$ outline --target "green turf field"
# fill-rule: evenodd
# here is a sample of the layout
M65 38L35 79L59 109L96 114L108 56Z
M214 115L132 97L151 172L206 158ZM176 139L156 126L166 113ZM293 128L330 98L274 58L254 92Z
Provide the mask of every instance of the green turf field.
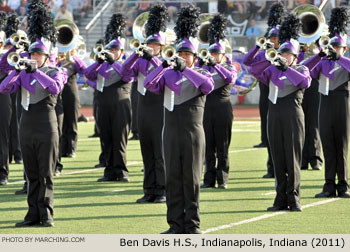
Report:
M103 169L94 169L99 153L99 139L87 137L93 133L93 123L79 123L79 140L76 158L63 158L64 169L61 177L55 177L55 228L34 227L30 228L13 228L16 222L23 220L27 209L26 196L20 195L14 195L15 190L20 189L23 184L22 166L11 164L10 169L9 185L0 187L0 234L47 234L52 233L81 234L86 233L111 234L136 234L159 233L168 229L165 204L135 204L136 199L142 196L142 160L138 141L129 141L128 148L128 163L130 182L126 183L108 182L102 183L95 182L103 173ZM325 199L315 199L314 195L321 191L323 183L323 171L315 171L309 170L301 172L301 205L306 206L301 213L284 212L276 215L270 212L265 212L266 208L272 205L274 197L274 179L261 179L266 170L267 149L252 149L253 145L259 143L260 133L260 122L252 121L234 121L230 151L230 178L227 190L213 189L202 189L200 197L201 230L210 233L290 233L294 234L313 233L350 233L350 199L336 199L330 202ZM318 205L312 203L322 203Z

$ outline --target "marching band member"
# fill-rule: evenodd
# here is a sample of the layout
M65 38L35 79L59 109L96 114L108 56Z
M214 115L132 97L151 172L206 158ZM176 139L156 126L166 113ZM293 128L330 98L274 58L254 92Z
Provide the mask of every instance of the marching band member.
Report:
M159 94L164 94L163 152L166 170L166 187L167 221L170 228L162 234L188 233L195 234L200 233L199 200L200 183L205 151L205 138L203 126L203 118L206 95L213 90L214 84L210 73L203 69L194 67L197 60L198 41L195 37L198 29L199 9L190 5L179 10L175 31L177 37L176 48L178 55L172 63L165 61L158 67L147 75L144 84L149 91Z
M168 17L167 8L163 5L159 4L154 6L150 9L149 16L145 26L146 37L145 42L148 48L153 49L150 53L147 48L141 48L139 53L134 52L124 63L122 67L122 74L134 78L138 78L138 107L137 116L139 137L144 167L144 178L143 182L144 196L136 201L139 203L144 203L148 202L159 203L165 203L165 171L162 153L162 138L163 116L163 103L164 99L162 95L155 94L146 90L143 85L144 80L147 75L162 63L159 57L165 44L165 34Z
M244 59L248 60L249 58L249 62L242 62L249 66L254 63L265 59L265 55L266 49L272 48L279 49L278 35L279 25L280 25L285 14L285 9L282 3L277 3L272 5L269 12L267 33L265 35L267 42L265 48L261 48L257 45L256 47L252 48L248 54L254 55L258 50L260 52L256 56L253 61L251 57L247 57ZM269 91L269 85L260 81L259 84L260 93L259 102L259 109L261 120L261 144L254 146L255 147L267 147L268 152L267 169L267 173L262 178L274 178L274 168L271 156L271 152L270 147L268 142L267 131L267 118L269 103L268 97Z
M200 59L199 64L202 68L210 72L214 81L214 91L207 95L204 112L204 120L203 122L205 134L206 149L205 154L205 165L204 184L201 185L201 188L215 187L216 180L219 188L226 189L229 175L229 147L231 139L233 116L232 106L230 100L230 93L232 86L235 82L237 77L237 70L226 62L225 51L225 32L227 19L221 15L216 15L212 20L209 29L209 52L211 56L204 60Z
M36 8L31 10L29 18L28 36L31 42L28 53L31 59L36 62L37 68L33 63L27 61L9 74L0 85L0 93L11 93L21 90L23 111L20 126L20 140L24 165L28 181L28 197L27 199L29 208L23 222L16 223L16 227L32 226L41 223L45 227L50 227L54 225L53 220L53 175L57 157L58 145L58 128L55 110L55 106L57 95L61 90L67 78L66 73L56 68L48 66L48 61L50 53L50 48L55 44L55 29L52 18L47 10L47 6L42 1L38 1Z
M97 95L98 109L97 114L100 133L104 147L106 166L103 176L97 182L112 181L129 182L128 171L126 164L126 152L127 138L130 130L131 114L130 91L132 78L123 77L121 73L121 62L124 52L124 43L125 45L124 32L126 27L125 18L122 14L114 14L111 19L107 27L105 34L105 41L106 45L103 52L97 57L97 61L84 70L84 74L89 79L88 83L99 91Z
M301 211L300 198L300 172L302 149L304 142L304 115L301 105L303 97L304 89L310 86L311 79L308 68L304 66L295 64L299 53L298 33L301 26L300 20L293 15L288 15L281 24L278 35L280 46L278 51L280 54L272 65L267 59L253 64L251 68L251 73L257 78L264 83L269 83L269 100L270 100L268 112L268 138L275 170L276 182L276 195L273 206L266 209L269 211L276 211L288 209L292 211ZM247 57L254 57L254 55L248 54Z
M73 47L69 52L65 53L59 53L59 61L58 66L63 67L67 70L68 74L68 82L64 87L62 93L62 99L64 116L63 120L62 137L62 157L75 157L76 148L78 137L78 129L77 125L78 119L78 112L80 103L79 98L79 94L77 84L77 74L82 74L87 67L85 63L77 56L75 54L75 50ZM67 53L71 54L67 57Z
M9 168L9 134L10 122L12 110L11 103L11 99L9 95L0 93L0 105L1 109L0 118L0 185L6 185L8 180ZM3 31L6 24L7 16L5 12L1 11L0 14L0 43L1 57L3 54L3 48L6 39L6 35L4 31ZM4 73L0 67L0 82L6 77L7 73Z
M321 58L318 54L312 58L317 58L320 62L312 69L311 73L312 77L319 80L319 91L321 95L319 114L320 133L325 162L325 182L322 192L315 195L316 198L327 197L335 197L337 192L339 197L346 198L350 198L350 194L348 180L348 172L347 161L350 126L349 118L350 116L350 104L349 99L350 81L350 59L344 56L347 47L346 40L346 26L349 21L349 17L346 8L342 7L332 9L329 25L330 38L330 47L328 48L329 52L327 58ZM336 175L339 179L336 185Z

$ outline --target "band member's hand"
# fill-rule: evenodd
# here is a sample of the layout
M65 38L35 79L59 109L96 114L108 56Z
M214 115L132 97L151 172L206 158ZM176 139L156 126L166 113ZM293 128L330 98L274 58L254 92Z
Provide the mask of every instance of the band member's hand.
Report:
M105 56L105 61L111 65L114 63L114 60L112 55L108 53L106 53Z
M318 56L322 58L323 57L327 56L327 54L322 48L318 54Z
M175 65L174 70L177 71L183 72L185 70L186 66L185 62L182 58L178 57L175 60Z
M142 52L142 58L148 61L150 61L152 59L153 55L147 50L143 48L142 50L141 48Z
M283 60L278 58L276 61L277 64L276 65L277 69L282 71L286 71L288 69L288 65L287 62L286 62Z
M334 61L339 60L340 56L340 54L338 54L336 50L333 49L335 48L329 47L329 54L327 56L328 59Z
M28 42L24 41L21 42L21 43L25 52L28 52L29 50L29 48L30 44Z
M168 62L169 61L164 60L162 64L162 67L165 68L169 67L170 66Z
M274 48L274 43L270 42L266 42L265 46L266 50L273 48Z
M34 73L35 72L37 68L31 64L27 63L25 63L26 70L25 68L25 70L27 74L30 73Z
M100 65L101 64L105 61L99 56L96 56L97 61Z
M199 66L201 66L205 65L205 61L201 58L199 58L199 62L198 60Z
M215 58L211 56L209 56L208 59L207 66L215 66L217 64Z

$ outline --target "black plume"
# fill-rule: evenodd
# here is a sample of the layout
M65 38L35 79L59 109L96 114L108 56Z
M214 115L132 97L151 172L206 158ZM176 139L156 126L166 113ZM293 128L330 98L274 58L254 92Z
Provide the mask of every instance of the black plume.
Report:
M174 29L175 32L177 37L177 43L181 41L184 38L196 37L198 32L200 9L196 7L191 4L188 6L184 7L180 9L177 15L177 19L175 28Z
M209 44L211 44L215 43L215 39L217 41L227 38L226 37L225 33L226 31L227 18L224 16L220 14L216 15L215 15L211 21L208 31Z
M273 27L281 24L284 16L285 14L285 9L282 3L279 2L272 5L269 11L269 14L267 24L268 25L267 32L265 36L266 37L270 30Z
M329 29L330 37L334 37L336 33L341 34L346 34L346 27L349 21L349 16L345 7L339 7L332 9L331 15L329 23Z
M169 19L168 11L166 7L162 4L157 4L150 9L149 16L147 22L145 26L146 37L152 35L161 31L165 32L167 27L167 23Z
M286 40L290 40L292 38L297 40L298 39L301 28L301 23L300 19L295 16L297 15L292 14L288 14L282 22L282 23L279 29L278 35L279 43L281 44L285 42Z
M112 18L111 16L110 22L107 26L105 34L105 43L107 44L112 40L117 37L125 37L126 23L126 21L125 16L119 13L117 14L113 14Z
M45 38L52 42L54 47L56 42L56 33L57 33L52 17L48 11L47 5L41 0L32 0L31 4L31 8L28 14L28 27L27 32L29 40L33 42L38 38Z
M13 13L8 16L6 25L4 30L6 34L7 39L8 38L13 34L17 32L20 22L16 13Z
M0 30L1 32L4 28L6 24L7 19L7 15L4 11L0 11Z

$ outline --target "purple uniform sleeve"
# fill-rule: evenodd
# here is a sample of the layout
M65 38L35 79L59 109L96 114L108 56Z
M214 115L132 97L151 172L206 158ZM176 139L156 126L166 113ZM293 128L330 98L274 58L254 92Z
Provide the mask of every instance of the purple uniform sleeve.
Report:
M65 82L66 82L67 78L67 72L65 71L60 71L62 70L57 71L53 77L51 77L47 75L38 69L33 73L30 74L39 82L39 83L42 87L46 89L52 94L57 94L61 92Z
M137 63L140 56L134 52L134 53L130 55L126 61L122 64L121 69L121 76L125 76L125 78L133 78L133 79L137 78L138 70L138 69L136 66Z
M298 56L297 60L297 64L301 64L299 63L302 62L304 60L305 56L305 52L301 51Z
M19 73L14 70L10 72L10 73L0 84L0 93L7 94L13 93L18 91L20 88Z
M190 68L186 67L184 71L183 70L183 74L196 88L200 88L201 92L204 94L209 94L214 88L214 82L210 73L209 72L204 74L202 74Z
M341 56L339 60L336 62L341 66L348 72L350 72L350 58L349 58L342 56Z
M214 68L222 79L227 83L230 84L234 84L237 78L237 73L236 68L232 67L232 69L230 70L219 64L216 64L214 67Z
M3 54L0 60L0 71L5 74L7 74L11 71L15 69L14 67L9 65L7 59L8 55L13 52L16 52L16 48L14 47L10 48L5 54Z
M305 61L303 64L304 65L308 68L311 73L315 67L319 64L322 59L319 55L314 55L314 56Z
M268 79L266 74L264 72L271 64L268 60L265 60L257 62L253 64L252 63L250 70L249 68L249 73L253 75L256 78L263 83L267 84L269 83L269 79Z
M308 68L305 68L300 72L290 67L288 67L288 69L283 73L294 86L298 86L301 88L307 88L310 86L311 82L311 77Z
M243 60L243 64L247 65L245 66L250 66L257 61L256 57L260 50L261 49L257 46L256 46L252 48L245 56Z
M99 69L101 65L100 66L98 62L95 62L84 70L84 74L88 80L95 81L97 79L98 69Z
M162 94L164 92L165 80L166 79L162 78L164 74L169 68L163 68L163 66L161 65L155 69L150 73L147 75L144 81L144 87L151 92L158 94Z
M87 66L79 57L75 56L73 56L74 62L75 60L75 65L74 65L76 72L80 74L84 74L84 70L88 67Z

